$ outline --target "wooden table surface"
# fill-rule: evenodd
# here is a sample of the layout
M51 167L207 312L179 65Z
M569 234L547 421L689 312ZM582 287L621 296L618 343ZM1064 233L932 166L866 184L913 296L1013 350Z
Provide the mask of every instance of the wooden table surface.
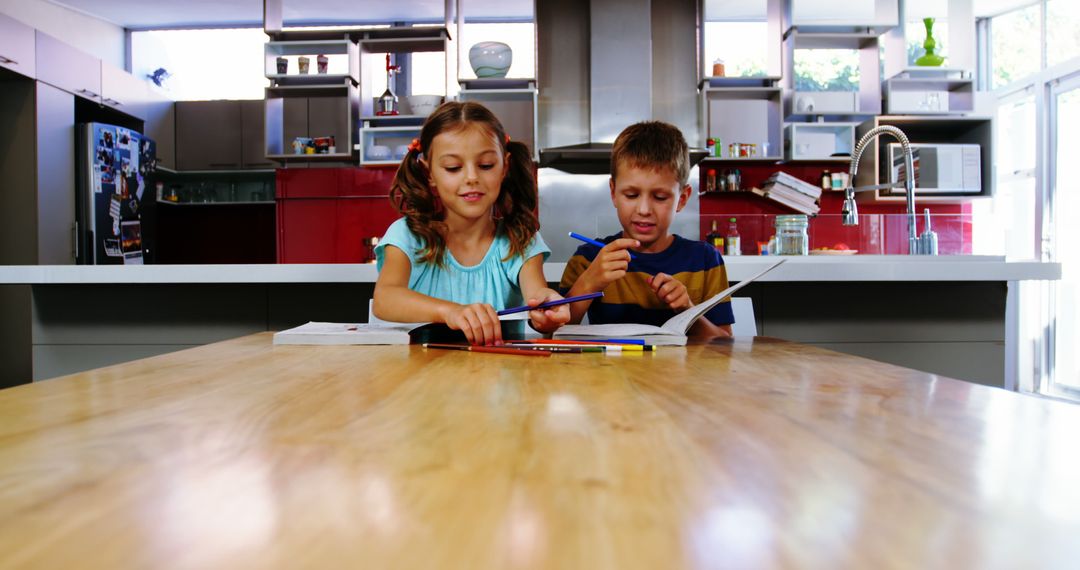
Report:
M647 568L703 567L924 568L1077 568L1080 562L1080 407L1029 397L774 339L725 341L636 355L562 354L548 359L430 350L414 346L334 347L271 346L270 334L260 334L0 392L0 566L7 568Z

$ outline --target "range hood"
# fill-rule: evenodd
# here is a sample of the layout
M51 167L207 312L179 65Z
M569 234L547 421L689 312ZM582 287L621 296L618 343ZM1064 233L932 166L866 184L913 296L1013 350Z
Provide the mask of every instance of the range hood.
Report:
M541 149L539 167L552 167L573 174L606 174L610 172L610 156L613 142L623 128L637 122L652 119L652 59L651 0L589 0L589 7L589 83L589 142ZM705 149L691 149L691 167L708 155Z
M582 143L580 144L541 149L539 166L555 168L573 174L610 174L610 159L613 143ZM693 167L709 154L706 149L690 148L690 166Z

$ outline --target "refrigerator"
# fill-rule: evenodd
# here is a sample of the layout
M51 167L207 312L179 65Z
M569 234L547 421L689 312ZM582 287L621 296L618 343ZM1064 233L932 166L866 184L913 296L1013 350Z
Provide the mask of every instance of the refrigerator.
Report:
M154 141L133 130L103 123L85 123L77 125L76 258L78 264L116 264L135 265L153 262L152 240L156 201L156 192L153 178L156 168L156 147Z

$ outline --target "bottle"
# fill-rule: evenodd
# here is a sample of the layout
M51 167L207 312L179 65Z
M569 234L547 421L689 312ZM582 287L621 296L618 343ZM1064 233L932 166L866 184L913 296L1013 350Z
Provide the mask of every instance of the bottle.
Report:
M725 67L724 60L717 58L713 64L712 72L712 76L717 77L725 77Z
M832 186L831 174L828 170L824 170L822 174L821 181L821 188L824 190L831 190Z
M716 140L711 137L706 139L706 144L707 156L715 156L715 148Z
M706 186L706 193L713 193L717 191L717 186L716 169L710 169L707 171Z
M725 255L730 256L737 256L741 255L741 241L737 227L736 218L733 217L729 219L729 225L725 239L726 243L726 250Z
M722 157L722 151L723 147L721 138L717 136L713 138L714 143L712 156L718 157Z
M717 221L713 220L711 224L711 229L706 238L706 242L713 246L719 252L723 253L724 247L724 237L720 235L717 226Z

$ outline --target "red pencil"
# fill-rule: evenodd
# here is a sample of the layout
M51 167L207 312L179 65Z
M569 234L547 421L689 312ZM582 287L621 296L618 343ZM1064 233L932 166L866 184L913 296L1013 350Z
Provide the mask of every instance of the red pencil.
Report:
M465 345L430 343L424 343L422 346L426 348L458 350L474 352L514 355L551 357L551 353L547 351L543 351L511 348L507 347L496 347Z

